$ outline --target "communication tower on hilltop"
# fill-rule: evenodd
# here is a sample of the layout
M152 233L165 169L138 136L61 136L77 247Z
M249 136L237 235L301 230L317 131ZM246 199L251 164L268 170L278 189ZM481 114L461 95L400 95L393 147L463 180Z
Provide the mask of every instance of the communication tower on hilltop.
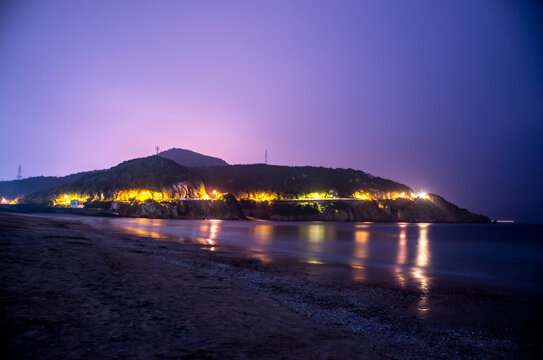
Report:
M160 147L159 149L159 146L156 146L156 155L158 155L159 151Z
M17 180L21 180L22 178L22 168L21 164L19 164L18 169Z
M266 148L265 153L265 162L263 163L268 164L268 153Z

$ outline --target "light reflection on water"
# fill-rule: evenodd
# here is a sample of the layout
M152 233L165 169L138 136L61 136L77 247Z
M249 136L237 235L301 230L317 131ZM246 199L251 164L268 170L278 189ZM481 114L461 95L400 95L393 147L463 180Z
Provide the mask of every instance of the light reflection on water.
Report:
M301 263L302 262L310 264L314 264L319 265L325 264L325 262L317 258L310 257L306 257L308 258L301 259Z
M395 248L391 266L393 278L400 287L404 288L414 284L422 294L419 309L423 311L428 308L427 304L430 282L427 270L431 263L428 229L431 224L420 224L416 225L404 223L392 225L392 234L389 228L380 232L373 231L380 228L378 224L366 223L359 223L342 225L326 223L290 223L286 225L280 223L242 222L232 222L217 220L193 221L172 221L156 219L140 219L123 219L116 225L120 230L134 235L162 239L171 238L175 235L184 242L191 242L204 245L203 249L214 251L219 243L228 243L229 237L237 240L235 244L245 247L253 257L265 263L273 262L277 252L284 250L295 253L302 262L316 265L345 262L351 269L351 279L355 281L368 281L368 266L380 261L383 254L390 253L390 245ZM416 238L407 234L415 229L419 230ZM395 244L390 242L390 235L395 238ZM345 237L352 234L350 239ZM414 251L412 255L410 249Z
M300 228L301 237L307 240L311 243L320 243L324 241L325 237L326 228L324 224L312 224Z
M198 226L198 233L193 232L193 239L198 243L204 245L208 245L208 247L201 248L212 251L216 249L212 246L216 245L216 238L220 231L221 220L209 220L208 222L202 223Z
M407 261L408 252L407 247L406 230L407 224L399 224L400 229L398 241L398 247L396 265L394 268L394 275L400 287L405 288L407 279L405 274L404 267L406 265Z
M138 219L127 219L127 224L125 225L121 224L116 227L126 233L137 236L142 237L146 237L156 239L166 239L171 237L160 232L149 229L148 225L153 225L152 220L148 219L136 218Z
M428 301L430 289L429 287L430 283L430 279L426 274L426 269L430 264L430 255L428 233L428 228L429 224L419 224L419 235L417 245L417 260L416 264L417 266L413 271L413 277L419 281L419 289L421 292L420 299L418 305L419 314L429 311L429 301Z
M163 220L110 218L99 222L105 226L113 226L122 232L147 238L177 240L183 243L195 243L207 250L228 249L232 251L243 251L264 263L288 261L308 263L312 274L336 279L370 283L392 283L402 288L417 289L420 296L415 305L420 316L425 317L432 307L431 296L432 287L447 285L451 280L468 281L474 284L497 286L513 289L527 289L543 293L543 280L538 274L543 273L543 226L517 225L513 226L499 225L376 223L279 222L199 220Z
M419 267L425 267L429 265L429 261L430 255L428 245L428 228L429 224L418 224L419 228L419 235L417 249L417 260L416 265Z
M252 236L256 245L250 248L253 252L252 257L257 259L264 263L269 263L273 262L273 258L266 251L273 241L273 235L274 227L270 225L266 224L258 224L253 227L253 232Z
M305 263L314 264L324 264L323 259L319 255L323 253L325 240L329 241L333 240L333 233L329 231L331 229L323 224L311 224L299 228L299 237L305 241L308 256L302 258L301 261Z
M364 260L369 257L369 246L370 233L365 230L356 230L354 233L353 255L353 259L350 263L352 270L352 279L355 281L363 281L367 280L366 269L364 265ZM357 228L367 228L367 224L363 224L363 226L357 226Z
M273 233L274 227L270 225L256 225L253 229L253 236L255 240L255 243L266 246L271 244L273 239Z

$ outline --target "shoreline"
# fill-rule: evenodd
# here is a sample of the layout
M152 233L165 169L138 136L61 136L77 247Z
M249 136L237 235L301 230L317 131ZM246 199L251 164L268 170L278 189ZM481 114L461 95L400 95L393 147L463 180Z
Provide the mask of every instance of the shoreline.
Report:
M141 222L139 220L152 221L156 220L165 221L164 225L173 225L176 221L183 222L218 221L235 224L239 222L241 226L261 222L270 222L287 226L297 226L301 224L333 223L325 221L285 221L281 222L268 220L253 219L249 221L210 219L157 219L114 216L92 216L64 213L20 213L19 215L43 217L60 220L79 221L91 226L98 226L107 230L117 232L122 228L120 232L130 235L149 237L158 239L178 241L182 236L185 243L190 236L181 235L177 233L152 231L130 226L131 221ZM543 300L543 294L540 284L531 282L522 283L508 279L508 283L501 279L484 274L458 271L430 269L425 271L425 276L431 280L433 290L441 287L444 291L452 287L477 289L495 293L504 293L513 292L528 296L537 296ZM216 249L221 248L223 251L246 255L253 258L262 259L263 254L267 253L268 261L280 262L284 265L290 263L305 262L301 254L284 249L256 249L250 246L235 242L226 243L222 240L212 247ZM372 271L371 282L366 279L366 283L380 285L390 281L390 287L399 287L392 277L378 274L388 274L398 269L398 264L366 262L364 268ZM323 274L335 280L339 280L342 276L348 279L353 268L349 263L341 262L337 259L322 258L320 265L331 269L330 274ZM489 224L457 223L433 223L433 225L449 226L460 225L483 226ZM372 222L372 224L384 226L388 225L407 224L394 222ZM107 218L110 222L106 225L99 224L94 218ZM400 265L403 272L410 272L414 270L413 266ZM407 286L412 290L417 290L418 285L411 284ZM342 224L347 222L332 222L336 224ZM206 240L199 243L206 245ZM339 273L335 276L331 276L335 273ZM524 226L527 224L516 224ZM196 245L199 242L193 241Z
M376 219L352 219L348 220L334 219L293 218L275 219L262 218L246 215L242 217L217 217L195 216L183 217L153 216L140 214L136 215L114 213L110 211L84 208L80 209L64 207L56 207L40 205L26 204L18 204L12 205L4 204L0 204L0 212L8 213L21 214L25 213L32 214L66 214L71 215L134 219L136 218L174 220L221 220L244 221L282 221L295 223L308 221L317 222L338 222L353 223L357 222L388 223L394 224L403 223L411 224L420 223L443 224L498 224L499 222L492 220L485 222L461 221L434 221L430 220L424 221L399 221ZM192 200L197 202L212 201L216 200ZM511 225L511 223L501 224L504 225ZM361 200L352 200L356 202Z
M244 254L222 251L221 247L212 251L200 244L185 244L178 241L160 240L97 229L80 222L0 213L0 233L2 237L2 329L5 345L13 351L26 351L26 357L55 358L128 356L137 358L164 353L177 357L227 357L239 354L252 358L295 357L323 358L329 356L356 358L363 354L370 358L528 358L542 354L538 341L542 332L537 322L525 324L522 316L515 320L516 313L511 313L508 319L502 314L523 304L532 310L532 299L519 299L518 295L463 288L433 291L427 294L411 289L404 290L381 284L368 284L326 279L318 274L325 267L291 263L269 264ZM424 301L431 301L443 311L437 318L426 319L412 312ZM104 336L115 321L120 321L115 334ZM45 308L51 313L50 318L39 319ZM176 337L180 324L184 324L184 336ZM82 348L86 341L92 344L90 352ZM157 334L165 334L171 343L164 342ZM151 323L152 332L143 331ZM116 314L122 314L122 320L115 320ZM151 344L145 350L141 341ZM61 298L61 307L53 304ZM82 343L76 340L75 335L83 338ZM256 330L261 336L250 335Z

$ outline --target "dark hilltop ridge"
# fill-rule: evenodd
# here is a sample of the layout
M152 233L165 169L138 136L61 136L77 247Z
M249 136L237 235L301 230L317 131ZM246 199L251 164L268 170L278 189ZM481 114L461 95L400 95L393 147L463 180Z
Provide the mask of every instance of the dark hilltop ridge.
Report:
M43 176L26 178L21 180L4 181L0 181L0 197L4 197L4 199L12 201L23 196L38 192L42 192L59 187L76 180L84 175L101 172L101 170L82 172L61 177L49 176ZM168 150L158 153L159 156L172 160L181 165L186 167L203 166L228 166L229 164L223 160L218 158L204 155L185 149L172 148Z
M158 156L172 160L183 166L188 167L196 167L219 166L228 166L229 164L225 161L219 158L214 157L200 154L190 150L177 148L174 148L158 153Z
M9 207L24 209L38 209L50 211L68 211L138 217L203 219L207 218L228 219L305 220L340 221L425 222L454 222L485 223L490 222L488 217L472 213L453 204L434 194L416 194L408 186L358 170L303 166L280 166L260 164L244 165L229 165L223 160L180 149L172 149L153 156L126 161L109 169L71 175L63 178L41 177L0 183L0 195L4 204L13 203Z
M65 184L75 180L82 176L94 172L92 171L88 172L81 172L61 177L49 176L44 176L32 177L19 180L7 181L0 181L0 197L12 200L35 192L48 190Z
M73 200L78 200L90 202L95 201L138 201L143 196L148 196L150 200L163 201L170 201L181 198L198 198L202 195L198 192L203 188L202 182L185 167L181 166L174 161L157 156L125 161L109 169L85 174L72 181L55 188L26 195L23 199L23 203L45 204L54 206L69 203ZM131 199L131 192L136 192L138 196Z

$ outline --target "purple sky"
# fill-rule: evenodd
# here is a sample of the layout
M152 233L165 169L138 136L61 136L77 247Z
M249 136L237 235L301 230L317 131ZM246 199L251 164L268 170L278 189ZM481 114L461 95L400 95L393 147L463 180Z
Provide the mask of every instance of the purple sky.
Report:
M24 176L57 175L113 166L123 160L152 154L157 144L163 149L180 147L223 158L230 163L262 163L266 146L271 164L316 165L365 169L374 174L402 182L414 188L440 194L461 206L497 218L543 222L543 9L534 3L496 0L436 1L145 1L0 1L0 179L13 179L21 162Z

